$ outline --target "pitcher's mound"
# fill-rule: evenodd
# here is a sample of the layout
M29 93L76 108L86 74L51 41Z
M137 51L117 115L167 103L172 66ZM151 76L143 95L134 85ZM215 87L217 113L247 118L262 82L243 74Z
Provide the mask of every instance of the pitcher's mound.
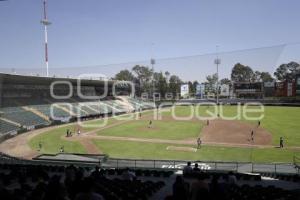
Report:
M198 150L196 148L188 147L173 146L169 146L165 149L173 151L182 151L191 152L195 152Z

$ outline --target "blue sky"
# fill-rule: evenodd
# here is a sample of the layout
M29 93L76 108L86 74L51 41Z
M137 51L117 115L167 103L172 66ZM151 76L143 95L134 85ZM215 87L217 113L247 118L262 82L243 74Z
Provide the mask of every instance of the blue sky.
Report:
M49 28L49 55L50 73L72 74L68 67L85 66L97 66L89 68L81 67L83 71L92 73L93 71L102 72L110 76L121 68L128 67L139 62L131 62L148 60L152 56L156 58L169 58L214 53L216 44L220 46L220 51L224 52L283 44L300 42L300 0L180 0L48 0L48 12L49 20L53 23ZM36 68L42 70L38 73L44 73L43 28L39 22L42 17L42 0L8 0L0 3L0 71L6 68L15 68L16 70ZM227 76L233 63L240 60L246 64L262 69L266 68L271 71L277 64L291 60L300 61L300 49L299 45L278 46L267 48L262 54L261 50L246 52L244 56L242 51L234 54L224 54L222 65L223 69L222 75ZM182 75L184 79L193 79L202 80L208 73L213 73L215 69L211 61L213 57L209 56L189 57L177 62L176 59L157 61L157 70L166 70ZM113 63L129 63L103 67L99 66ZM64 73L58 70L64 68ZM193 74L193 69L198 72Z

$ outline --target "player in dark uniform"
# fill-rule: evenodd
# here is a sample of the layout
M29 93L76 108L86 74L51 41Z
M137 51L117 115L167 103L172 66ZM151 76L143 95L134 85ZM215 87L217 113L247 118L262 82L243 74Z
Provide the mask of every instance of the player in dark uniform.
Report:
M258 126L260 126L261 122L262 121L258 121Z
M202 142L200 136L197 140L197 149L201 148L201 146Z
M209 124L209 120L207 120L207 127Z
M280 146L280 148L283 148L284 144L284 142L283 137L280 137L280 142L279 140Z
M254 131L252 129L251 134L251 141L254 141Z

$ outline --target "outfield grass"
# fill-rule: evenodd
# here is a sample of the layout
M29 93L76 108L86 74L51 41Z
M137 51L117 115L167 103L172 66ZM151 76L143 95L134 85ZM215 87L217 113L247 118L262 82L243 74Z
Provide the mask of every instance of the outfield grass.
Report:
M34 137L29 141L29 145L32 149L37 150L38 150L40 141L42 144L42 148L40 152L43 153L50 154L54 154L58 153L61 147L64 146L64 151L67 153L86 153L86 151L82 145L78 142L77 142L62 140L61 137L65 135L67 129L72 130L73 130L74 125L68 125L70 126L62 127L53 130L47 131L41 134Z
M267 130L272 134L272 145L279 145L279 138L282 137L284 138L284 142L286 146L300 146L300 107L290 107L268 106L264 106L264 117L261 121L261 126ZM223 106L225 116L233 116L236 112L236 106ZM250 123L257 123L257 120L251 121L253 120L248 120L243 117L242 116L241 120L246 121ZM258 116L258 114L253 113L249 116Z
M273 148L263 149L236 148L222 147L205 146L197 153L190 152L166 151L167 144L138 143L140 142L96 140L95 143L100 149L112 157L129 158L166 159L178 159L232 161L250 161L252 156L252 161L257 162L291 162L294 154L293 150L289 149L277 149ZM153 121L153 129L149 130L147 128L149 120L139 120L117 125L97 132L102 135L106 135L130 137L173 139L182 139L186 138L197 137L202 127L202 124L194 121ZM265 106L264 118L261 121L261 126L268 130L273 136L272 141L273 145L278 145L279 137L284 137L285 142L285 146L300 146L300 123L298 122L300 118L300 108L296 107L289 107ZM65 127L60 127L54 130L48 131L31 139L29 144L33 149L37 149L40 141L44 144L41 153L57 153L63 144L66 152L75 153L86 153L85 149L77 142L66 141L59 138L69 129L75 132L77 125L69 125ZM95 120L82 122L90 126L83 126L83 132L99 129L104 120ZM193 111L188 107L180 106L175 109L176 116L189 116ZM234 116L237 110L237 106L223 106L224 116ZM120 122L120 118L124 119L125 115L114 118L109 118L107 122L108 125ZM201 106L198 111L201 115L205 116L206 110L213 111L213 107ZM167 111L162 114L165 117L171 117L171 112ZM257 123L257 121L249 121L242 117L241 119L250 123ZM148 111L147 115L153 115L153 112ZM252 117L258 114L251 114Z
M284 138L284 142L286 146L300 146L300 107L289 107L269 106L265 106L263 111L264 116L261 120L261 126L267 130L272 134L272 145L279 145L279 138L282 137ZM174 110L175 116L183 117L192 115L192 113L199 113L200 116L209 116L205 111L215 112L214 107L210 106L202 106L198 107L198 111L192 109L192 106L179 106ZM223 114L226 117L233 117L239 112L236 106L231 106L227 105L222 107L222 109L218 108L217 113L219 113L221 109ZM257 120L247 120L242 114L240 119L249 123L257 124ZM171 111L167 112L166 111L162 113L162 116L166 116L170 117L173 113ZM249 116L254 117L261 115L260 113L249 113ZM257 108L255 105L250 108ZM243 113L243 109L241 109L241 113Z
M150 128L148 128L149 120L135 120L124 124L120 124L110 128L98 131L97 134L101 135L118 136L128 137L145 138L173 139L178 140L188 138L196 138L200 133L203 126L203 123L200 122L196 123L192 121L154 121Z
M216 161L225 161L254 162L284 162L291 163L293 158L294 153L292 150L275 148L259 149L228 147L204 146L196 152L171 151L165 149L169 146L179 146L177 145L164 144L152 143L147 143L127 141L94 140L95 145L103 152L109 154L110 157L119 158L125 158L148 159L163 159L186 160ZM195 147L194 145L189 147Z

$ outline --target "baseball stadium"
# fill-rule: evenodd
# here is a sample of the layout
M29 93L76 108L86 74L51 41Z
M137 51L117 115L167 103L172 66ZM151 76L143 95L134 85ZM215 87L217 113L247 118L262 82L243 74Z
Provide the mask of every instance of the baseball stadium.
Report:
M154 58L160 54L159 46L151 44L152 52L148 60L115 64L83 65L79 67L49 67L48 58L48 28L50 24L47 15L47 1L43 0L39 7L43 9L42 21L45 47L44 56L45 67L0 67L0 199L112 199L256 199L298 199L300 195L300 73L300 42L288 43L222 51L218 45L215 52L189 56L178 56L162 58ZM8 7L16 4L9 1L0 2L0 12L2 4L8 3ZM61 33L52 31L54 37ZM10 59L12 63L23 63Z

